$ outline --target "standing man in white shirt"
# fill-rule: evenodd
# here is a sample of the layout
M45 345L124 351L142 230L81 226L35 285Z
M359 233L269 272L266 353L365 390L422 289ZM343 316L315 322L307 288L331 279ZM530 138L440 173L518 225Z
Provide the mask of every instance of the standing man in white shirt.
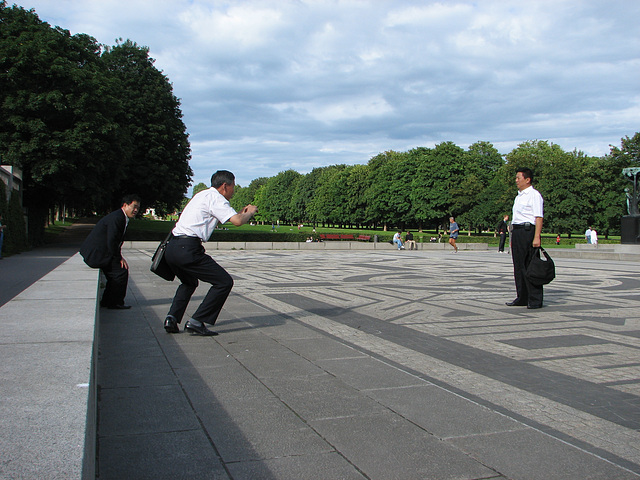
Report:
M525 306L529 309L537 309L542 307L543 301L543 285L533 285L526 279L525 272L534 252L534 248L541 246L541 234L543 223L543 199L540 193L532 187L533 173L529 168L519 168L516 174L515 182L519 192L513 206L511 247L514 270L514 274L517 294L515 300L505 303L509 306Z
M257 211L257 207L253 205L246 205L239 214L232 208L229 202L234 193L235 177L231 172L222 170L214 173L211 179L211 188L200 192L194 196L185 208L172 232L173 236L166 247L165 256L167 262L181 282L176 292L170 309L164 323L164 327L167 333L179 333L179 327L189 302L198 285L199 279L212 285L204 299L194 314L185 324L185 330L197 335L209 336L218 334L206 328L205 323L214 324L233 286L233 278L206 253L202 243L208 241L218 222L222 224L228 221L237 226L247 223Z

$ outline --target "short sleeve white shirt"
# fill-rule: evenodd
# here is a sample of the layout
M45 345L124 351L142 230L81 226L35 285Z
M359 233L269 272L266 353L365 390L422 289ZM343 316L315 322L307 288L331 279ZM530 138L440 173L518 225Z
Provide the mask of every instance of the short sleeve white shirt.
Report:
M543 199L540 193L531 186L519 192L514 202L512 216L512 224L517 225L527 223L535 224L536 217L543 218Z
M222 224L226 222L237 213L231 206L228 200L216 189L212 187L196 194L189 202L182 213L172 232L174 236L185 235L199 238L206 242L210 237L214 230L218 222Z

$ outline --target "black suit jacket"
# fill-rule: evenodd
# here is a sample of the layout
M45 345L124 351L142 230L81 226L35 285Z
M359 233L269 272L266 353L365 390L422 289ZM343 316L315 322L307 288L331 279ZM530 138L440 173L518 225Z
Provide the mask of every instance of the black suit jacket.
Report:
M97 224L83 243L80 249L80 253L84 259L85 263L92 268L107 268L113 260L121 261L121 247L124 237L126 226L126 217L122 209L118 209L99 220Z

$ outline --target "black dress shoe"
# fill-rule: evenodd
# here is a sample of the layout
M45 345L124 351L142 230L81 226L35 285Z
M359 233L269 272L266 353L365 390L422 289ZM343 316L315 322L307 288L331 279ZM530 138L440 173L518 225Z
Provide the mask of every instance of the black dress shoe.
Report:
M168 315L165 320L164 325L164 327L167 333L178 333L180 332L176 318L170 315Z
M517 300L515 300L511 302L505 302L505 305L510 306L526 306L527 304L516 299Z
M107 306L108 309L114 309L121 310L130 309L131 307L130 305L126 305L123 304L119 305L115 305Z
M190 320L185 324L185 331L189 331L192 335L209 336L213 336L218 335L218 333L207 329L207 328L201 321L199 326Z
M542 307L541 303L540 305L527 305L527 309L538 309L542 308Z

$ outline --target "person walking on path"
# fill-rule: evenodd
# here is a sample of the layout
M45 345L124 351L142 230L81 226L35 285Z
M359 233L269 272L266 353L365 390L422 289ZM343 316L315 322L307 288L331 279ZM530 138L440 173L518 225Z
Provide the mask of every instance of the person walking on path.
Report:
M136 195L127 195L122 200L122 207L99 220L80 248L80 253L89 267L101 269L106 278L107 282L100 305L110 309L128 309L132 307L124 304L128 282L128 265L121 253L121 248L129 219L134 218L140 210L140 198Z
M232 208L229 202L235 191L235 177L231 172L222 170L214 173L211 179L211 187L196 194L187 205L181 214L172 232L172 237L166 247L165 254L166 261L181 282L177 289L163 326L167 333L179 333L179 327L189 302L200 280L211 284L211 288L198 308L185 325L185 330L197 335L207 336L218 335L203 324L214 325L225 302L233 286L233 278L206 253L202 243L208 241L217 224L229 221L236 227L247 223L257 211L257 207L253 205L246 205L239 214Z
M598 244L598 240L597 231L594 229L596 228L591 228L591 232L590 241L591 244Z
M500 253L504 253L504 250L508 228L508 224L507 224L509 217L508 215L504 215L503 219L498 225L496 230L500 237L498 252Z
M508 306L526 306L530 309L542 308L543 303L543 285L535 285L529 282L526 277L526 269L536 248L541 246L541 234L543 223L543 199L540 193L532 187L533 173L529 168L519 168L516 174L515 182L518 189L518 194L513 203L511 247L514 269L514 274L516 289L516 298L511 302L506 302Z
M587 244L591 244L591 238L592 232L591 227L590 228L589 226L585 232L585 239Z
M454 253L458 253L458 248L456 244L456 239L458 238L459 228L458 224L455 222L454 217L450 217L449 220L450 224L449 225L449 243L454 249Z

